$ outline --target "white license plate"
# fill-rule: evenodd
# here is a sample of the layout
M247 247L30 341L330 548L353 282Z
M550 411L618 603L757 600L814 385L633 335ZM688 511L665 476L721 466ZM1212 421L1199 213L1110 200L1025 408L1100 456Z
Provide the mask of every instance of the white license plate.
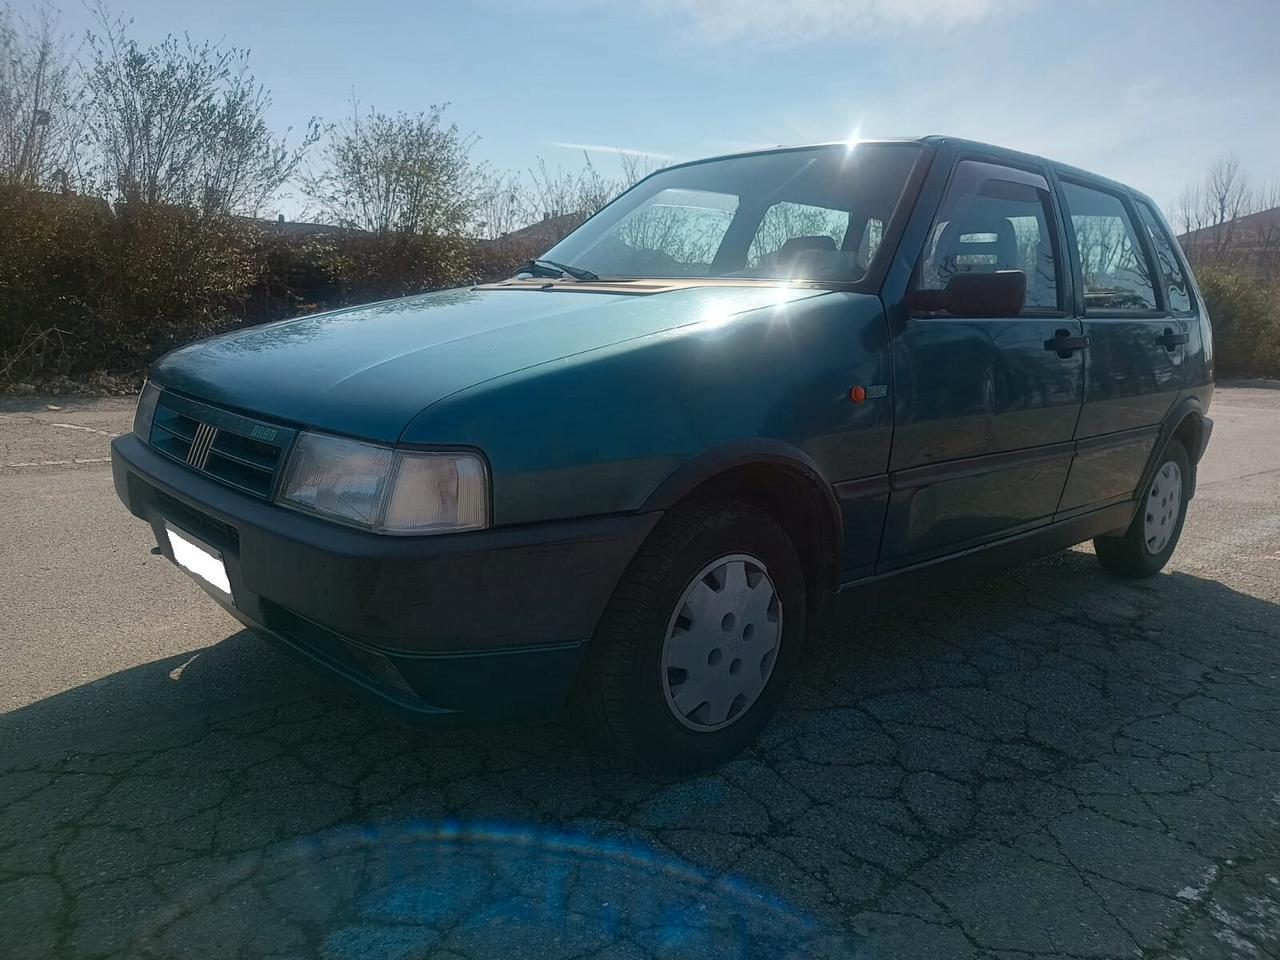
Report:
M173 556L176 563L194 577L212 587L230 599L231 589L222 555L207 544L190 534L177 528L166 522L165 526Z

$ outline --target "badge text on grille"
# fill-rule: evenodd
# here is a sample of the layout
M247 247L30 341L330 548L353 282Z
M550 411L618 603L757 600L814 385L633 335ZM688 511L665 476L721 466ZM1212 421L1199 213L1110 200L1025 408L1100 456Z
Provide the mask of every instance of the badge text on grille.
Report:
M186 459L187 464L202 470L206 467L212 445L218 434L217 428L201 422L197 427L196 432Z

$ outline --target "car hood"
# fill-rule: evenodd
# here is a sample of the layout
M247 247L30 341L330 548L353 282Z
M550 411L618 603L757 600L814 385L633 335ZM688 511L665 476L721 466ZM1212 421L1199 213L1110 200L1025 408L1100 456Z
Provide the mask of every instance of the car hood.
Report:
M274 419L392 443L415 415L438 400L467 387L522 369L692 323L725 320L736 314L826 292L807 288L707 285L640 294L563 290L473 288L438 292L265 325L209 339L172 352L155 365L151 375L160 385L201 399Z

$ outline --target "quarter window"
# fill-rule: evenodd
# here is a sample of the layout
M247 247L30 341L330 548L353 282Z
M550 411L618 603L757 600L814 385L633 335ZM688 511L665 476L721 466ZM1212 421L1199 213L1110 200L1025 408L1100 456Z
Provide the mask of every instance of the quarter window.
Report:
M983 179L980 170L1000 170L992 165L966 161L959 164L926 244L918 276L918 290L943 290L955 273L1015 270L1024 272L1027 279L1024 312L1059 311L1060 272L1055 249L1051 199L1047 189L1024 182L1024 178L1004 180L994 174Z
M1064 181L1063 195L1074 229L1083 283L1086 313L1106 313L1156 310L1157 304L1150 266L1124 202L1114 194Z
M1189 287L1180 262L1173 248L1173 242L1163 224L1154 211L1144 202L1138 202L1138 210L1151 238L1165 286L1171 312L1182 314L1192 313Z

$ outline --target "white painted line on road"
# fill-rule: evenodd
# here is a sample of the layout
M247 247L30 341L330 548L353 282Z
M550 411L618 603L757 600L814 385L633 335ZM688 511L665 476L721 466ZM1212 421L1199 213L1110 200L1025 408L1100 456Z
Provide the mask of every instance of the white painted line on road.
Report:
M1280 468L1269 469L1212 480L1204 483L1197 483L1197 490L1220 485L1224 483L1237 481L1251 479L1276 473L1280 473Z
M92 433L110 438L120 437L120 433L113 433L85 426L66 423L54 422L47 424L52 427L76 430Z
M44 466L52 466L105 463L110 462L111 458L107 457L79 458L69 459L11 462L0 464L4 468L18 468Z

